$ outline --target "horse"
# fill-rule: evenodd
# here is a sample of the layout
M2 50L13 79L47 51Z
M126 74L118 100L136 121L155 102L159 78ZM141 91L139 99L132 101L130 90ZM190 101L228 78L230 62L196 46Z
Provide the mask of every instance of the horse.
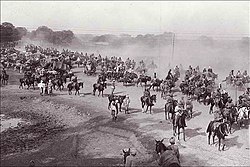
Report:
M72 73L64 72L62 76L63 79L64 77L65 82L68 77L71 82L73 75L74 77L74 73Z
M130 155L130 148L126 150L126 149L121 150L123 151L123 163L125 166L126 162L126 158Z
M174 101L168 102L165 104L165 118L167 121L170 117L170 112L171 114L171 119L173 119L174 115L174 110L177 105L178 101L176 100L172 100Z
M20 82L19 89L22 88L23 90L23 88L26 84L26 79L28 78L20 78L19 81Z
M233 123L236 122L237 116L237 107L233 107L229 109L225 108L222 113L222 114L224 118L225 120L226 118L229 127L229 131L231 135L232 133L232 131L231 131Z
M171 88L168 84L164 83L163 85L162 83L161 90L162 88L161 94L161 98L165 99L167 94L167 93L171 93Z
M188 113L188 117L191 118L193 117L193 104L191 103L187 104L186 105L186 109Z
M72 91L75 87L75 83L74 82L70 82L70 84L69 82L67 86L68 90L68 94L71 95L72 93ZM76 90L76 92L77 92L77 91ZM76 94L76 93L75 92L75 94Z
M80 95L80 91L79 93L80 89L80 84L77 82L75 82L75 92L76 90L75 95L79 94L77 95Z
M124 77L122 80L124 86L127 86L129 84L127 83L134 84L135 79L139 78L138 77L137 74L136 74L132 72L131 73L129 72L125 72Z
M80 91L79 93L80 89L81 86L83 89L83 82L70 82L67 86L69 95L73 94L72 93L72 90L75 89L75 95L78 95L76 94L80 95Z
M1 82L3 85L7 85L8 84L9 76L8 74L4 73L5 74L1 74Z
M97 89L99 92L98 96L100 96L101 92L102 94L102 98L103 96L103 92L105 88L104 84L99 83L95 83L94 85L93 83L93 94L95 97L95 93Z
M227 76L226 79L222 80L222 82L226 82L226 87L228 85L232 85L234 81L235 80L231 77L233 76Z
M179 86L182 93L182 94L186 94L187 96L189 88L188 87L188 83L183 81L182 81Z
M149 97L142 96L140 99L141 101L142 108L144 111L144 107L146 104L146 111L143 112L147 112L149 106L150 112L151 115L151 109L154 104L154 101L156 104L156 95L152 95Z
M140 76L137 81L137 87L140 82L141 87L143 82L144 83L146 87L148 81L151 81L151 77L149 76Z
M56 85L57 87L56 91L57 90L59 89L61 91L64 89L63 80L62 78L59 78L52 80L52 82L54 90Z
M33 85L33 89L35 89L35 79L32 77L28 77L30 78L20 78L19 81L20 82L19 89L22 88L23 90L23 86L27 85L27 89L29 89L31 85L32 87Z
M118 109L121 113L121 108L123 101L126 97L125 95L109 95L108 98L109 102L108 107L109 110L112 101L114 101L118 100L119 106L118 105Z
M164 139L163 139L159 141L157 140L155 140L156 147L155 150L158 155L160 155L159 164L159 166L164 167L181 167L179 160L177 157L177 156L174 151L170 147L166 147L163 142Z
M221 141L222 140L224 141L225 140L225 136L227 136L228 130L228 126L226 122L220 122L210 121L210 122L207 128L206 133L208 133L208 143L210 146L210 138L213 132L213 143L214 145L214 140L215 136L217 136L219 140L219 143L218 150L221 151L220 149ZM222 152L224 150L225 144L223 144L222 148Z
M121 81L123 82L123 86L127 86L128 84L132 84L133 83L133 79L132 79L129 77L124 77Z
M155 90L155 86L157 89L156 90L157 92L160 88L160 86L163 81L164 80L156 79L154 82L153 80L149 88L150 90L152 86L153 90Z
M244 119L245 121L248 117L249 119L249 114L250 110L246 107L243 107L239 108L237 115L238 115L237 118L237 122L239 126L240 130L241 129L241 125L244 123Z
M207 87L199 87L201 88L196 88L195 91L195 95L197 92L197 102L201 103L201 99L203 103L205 106L207 103L206 104L207 100L208 99L206 98L211 96L211 92L209 88Z
M175 137L176 135L176 128L178 131L177 130L178 140L179 140L180 133L180 129L183 129L183 139L185 142L185 126L186 128L185 124L186 126L185 120L188 115L188 114L187 110L182 110L181 116L180 114L179 116L176 114L174 114L174 118L172 124L173 122L173 133Z

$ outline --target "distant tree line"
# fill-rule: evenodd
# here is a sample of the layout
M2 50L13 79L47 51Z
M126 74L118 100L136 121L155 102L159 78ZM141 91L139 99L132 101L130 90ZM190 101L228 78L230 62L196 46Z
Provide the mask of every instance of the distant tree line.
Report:
M54 31L51 29L45 26L40 26L42 27L39 27L35 30L29 33L28 37L32 40L40 40L45 41L51 43L55 45L67 46L70 45L75 38L75 36L73 32L69 30L58 31Z
M6 43L15 42L20 40L25 36L30 39L33 40L39 40L51 43L55 45L67 46L71 44L74 39L76 38L73 32L69 30L65 31L66 30L60 31L54 31L51 29L45 26L38 27L36 30L30 32L29 33L25 27L16 27L11 23L5 22L0 25L1 43Z
M67 46L71 45L71 44L75 45L85 43L86 45L91 44L100 44L107 45L115 47L120 47L126 45L134 45L132 44L142 45L150 47L161 46L171 45L173 40L174 33L170 32L165 32L161 34L148 34L142 35L140 34L134 37L128 34L122 34L118 36L111 34L97 35L85 34L79 35L76 37L74 33L70 30L55 31L45 26L40 26L35 30L30 32L29 33L25 27L16 27L11 23L5 22L0 25L1 43L5 43L16 42L22 39L24 36L32 40L42 41L50 43L54 45ZM200 36L198 39L203 45L208 46L214 46L214 40L212 37L204 36ZM240 40L242 46L249 46L249 37L244 37ZM82 41L80 43L79 37Z
M112 46L116 46L114 47L120 46L132 44L137 44L146 45L152 47L158 46L161 45L169 45L172 43L173 33L169 32L165 32L165 33L157 35L153 34L138 35L135 37L130 36L132 35L126 34L121 34L119 37L115 35L109 34L101 35L97 36L93 36L93 37L89 42L97 43L99 42L103 42L107 43ZM89 39L89 36L88 37Z
M2 43L15 42L21 40L22 37L26 35L27 35L27 29L23 27L16 27L12 24L7 22L3 22L5 23L0 24L0 32L1 36L0 41Z

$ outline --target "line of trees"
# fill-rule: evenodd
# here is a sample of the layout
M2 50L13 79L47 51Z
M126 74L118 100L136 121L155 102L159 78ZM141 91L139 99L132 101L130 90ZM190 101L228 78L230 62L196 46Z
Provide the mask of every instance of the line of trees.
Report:
M105 42L112 46L121 46L131 44L140 44L152 47L160 45L170 45L172 41L173 35L173 33L169 32L165 32L165 33L157 35L154 34L138 35L135 37L130 36L132 35L127 34L123 34L118 37L118 36L110 34L95 36L89 41L91 42L97 43L100 42Z
M12 42L18 41L22 39L23 36L27 35L27 31L28 32L26 28L24 27L16 27L12 24L7 22L5 22L0 25L0 32L1 36L0 41L1 43Z
M76 38L73 32L69 30L58 31L54 31L51 29L45 26L40 26L42 27L39 27L35 30L29 33L28 36L31 40L40 40L45 41L51 43L55 45L67 46L71 44L74 39Z
M0 25L1 43L5 43L16 42L22 39L24 36L32 40L37 40L46 42L51 43L55 45L65 46L69 46L72 42L76 38L73 32L69 30L58 31L54 31L51 29L45 26L38 27L36 30L30 32L29 33L25 27L15 27L12 23L6 22L5 22Z

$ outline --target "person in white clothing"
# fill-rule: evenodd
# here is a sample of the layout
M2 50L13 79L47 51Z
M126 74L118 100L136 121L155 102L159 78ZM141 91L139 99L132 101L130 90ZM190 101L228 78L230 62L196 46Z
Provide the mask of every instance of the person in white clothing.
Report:
M40 95L43 95L45 92L44 88L45 90L45 82L44 84L42 79L41 81L38 85L38 86L40 89Z

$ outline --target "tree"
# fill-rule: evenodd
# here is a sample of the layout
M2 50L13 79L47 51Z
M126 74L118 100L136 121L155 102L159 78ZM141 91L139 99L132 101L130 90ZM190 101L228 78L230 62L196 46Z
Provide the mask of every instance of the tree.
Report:
M16 41L21 40L21 39L25 34L26 36L27 31L26 28L21 27L17 27L17 29L12 23L6 22L5 22L1 24L0 27L1 41L0 41L1 43L6 42L12 42Z

